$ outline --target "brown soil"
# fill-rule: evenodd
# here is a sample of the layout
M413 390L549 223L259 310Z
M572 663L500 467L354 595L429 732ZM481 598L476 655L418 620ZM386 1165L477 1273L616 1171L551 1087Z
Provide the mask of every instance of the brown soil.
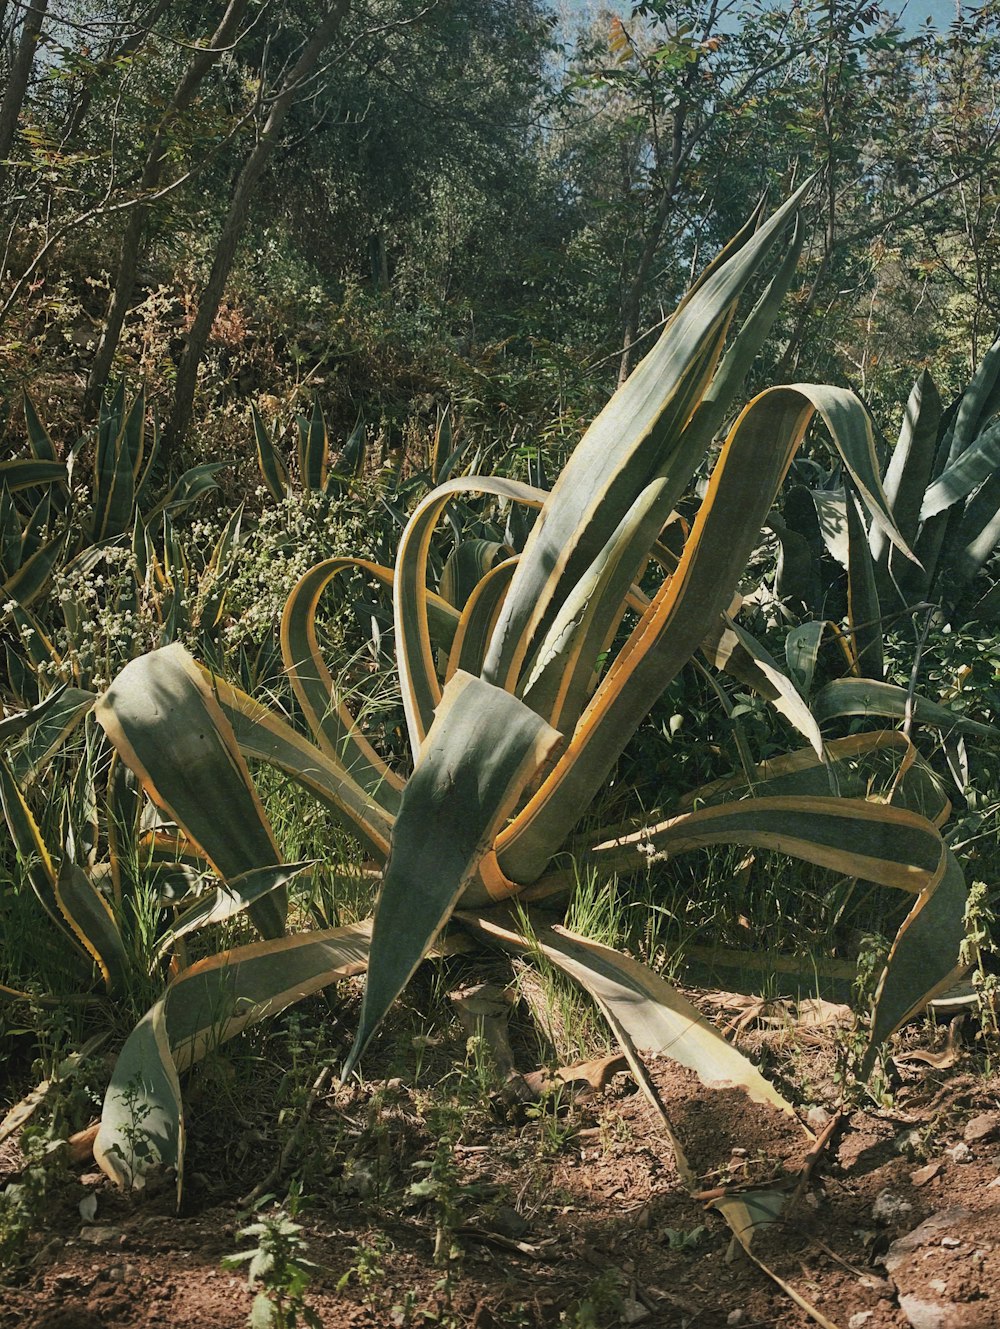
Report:
M798 1126L730 1090L708 1091L664 1059L652 1064L653 1080L701 1189L701 1200L683 1188L658 1114L626 1074L617 1074L602 1094L550 1102L546 1110L502 1109L482 1099L441 1115L440 1102L396 1079L331 1091L311 1112L307 1154L295 1165L309 1200L298 1216L314 1271L306 1299L325 1327L441 1325L479 1329L566 1325L586 1329L623 1324L699 1329L777 1325L792 1329L813 1322L769 1276L737 1249L710 1199L718 1191L768 1183L791 1194L783 1221L753 1243L756 1255L840 1329L989 1329L1000 1324L1000 1081L969 1054L945 1071L906 1061L887 1109L855 1107L844 1114L806 1188L795 1194L795 1177L812 1145ZM271 1145L258 1156L195 1119L184 1204L178 1217L169 1183L132 1202L87 1169L66 1181L20 1275L0 1291L0 1329L91 1329L98 1326L241 1329L253 1300L242 1274L220 1267L222 1257L249 1245L236 1235L249 1219L239 1199L275 1161ZM817 1132L836 1107L831 1034L746 1031L743 1038L772 1069ZM410 1193L412 1183L442 1175L448 1212L433 1255L442 1207ZM97 1210L84 1220L78 1205L90 1196Z

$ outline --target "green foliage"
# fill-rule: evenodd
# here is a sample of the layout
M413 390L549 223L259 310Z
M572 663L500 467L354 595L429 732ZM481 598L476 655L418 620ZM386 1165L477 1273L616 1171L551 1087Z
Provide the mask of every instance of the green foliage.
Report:
M256 1293L247 1323L251 1329L294 1329L301 1324L313 1329L322 1329L321 1317L306 1303L306 1292L317 1266L306 1257L306 1244L301 1235L302 1226L294 1221L301 1204L301 1188L293 1186L289 1192L287 1208L279 1208L240 1229L236 1236L253 1243L253 1248L224 1257L222 1266L229 1269L247 1268L247 1287ZM258 1213L274 1200L268 1195L257 1206Z

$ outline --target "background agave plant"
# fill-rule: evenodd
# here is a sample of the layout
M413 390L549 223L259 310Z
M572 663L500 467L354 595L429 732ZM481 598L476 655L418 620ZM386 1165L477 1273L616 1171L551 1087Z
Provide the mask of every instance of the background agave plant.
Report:
M659 537L721 426L792 277L799 251L798 194L764 223L759 210L690 291L652 351L586 432L551 492L513 480L473 475L447 479L417 505L402 535L394 569L350 558L330 559L305 575L289 597L280 632L285 668L313 741L266 707L198 666L178 644L131 661L97 702L95 717L148 796L225 882L227 911L249 908L262 941L183 967L125 1044L108 1093L96 1153L102 1168L122 1184L134 1184L154 1162L182 1167L183 1129L178 1071L248 1023L346 974L368 971L359 1025L344 1073L349 1075L422 958L466 932L516 951L543 954L593 993L654 1102L641 1051L662 1052L696 1071L704 1084L741 1084L754 1099L792 1117L790 1105L674 989L634 961L506 907L565 890L567 852L598 868L630 870L657 858L718 842L762 846L911 894L914 903L896 939L876 998L867 1065L880 1041L953 977L963 930L964 881L940 834L948 804L930 787L907 739L872 734L847 747L827 746L792 682L726 612L779 485L812 418L821 415L871 519L905 556L909 552L878 477L870 417L851 392L807 385L767 390L739 413L713 466L706 494L678 557ZM809 746L732 784L703 791L640 822L581 835L577 828L656 698L701 647L714 649L728 632L740 648L727 656L764 679ZM348 928L283 935L286 903L278 849L245 759L274 764L310 789L383 868L374 919ZM350 714L319 647L315 618L323 590L337 575L356 570L393 589L396 652L412 763L409 775L388 765ZM429 585L434 528L456 500L478 492L537 513L521 553L489 563L471 589ZM894 763L883 796L847 795L852 759L887 749ZM729 340L740 295L772 263L755 307ZM747 1244L753 1221L735 1200L726 1217Z

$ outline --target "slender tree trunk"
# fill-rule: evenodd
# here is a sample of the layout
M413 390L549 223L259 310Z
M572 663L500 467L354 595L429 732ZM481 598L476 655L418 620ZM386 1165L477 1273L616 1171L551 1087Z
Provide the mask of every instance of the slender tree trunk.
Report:
M26 93L42 24L47 10L48 0L35 0L26 10L6 89L0 107L0 185L8 172L4 162L10 155L16 132L18 121Z
M169 457L182 446L190 426L199 369L249 213L250 202L257 185L279 141L282 126L303 85L314 72L321 55L340 27L348 11L350 0L334 0L282 84L272 103L264 126L238 177L217 245L210 274L201 296L185 350L178 368L173 408L163 439L165 454Z
M84 404L85 415L94 415L109 375L135 284L149 209L141 203L129 212L122 241L108 311L89 374ZM207 46L195 54L159 123L145 161L138 191L140 195L153 192L160 183L166 158L169 128L178 115L190 105L201 83L218 59L222 49L230 44L237 32L247 7L247 0L229 0L227 7Z

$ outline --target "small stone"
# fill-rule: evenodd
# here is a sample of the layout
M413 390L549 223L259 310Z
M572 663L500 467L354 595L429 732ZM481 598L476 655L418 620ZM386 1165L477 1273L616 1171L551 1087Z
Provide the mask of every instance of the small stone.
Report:
M806 1118L807 1123L812 1130L818 1134L822 1132L830 1122L831 1118L830 1113L821 1106L814 1106L807 1111Z
M873 1317L874 1311L862 1311L854 1314L848 1319L848 1329L864 1329L864 1327Z
M945 1150L946 1155L954 1162L958 1164L966 1164L971 1162L973 1158L972 1151L964 1141L961 1141Z
M931 1279L928 1285L930 1289L939 1294L944 1294L947 1290L947 1284L946 1280L940 1279Z
M737 1326L741 1324L745 1317L745 1310L742 1308L737 1308L728 1314L726 1322L727 1326Z
M907 1220L912 1212L912 1204L897 1192L887 1188L879 1193L873 1204L873 1216L877 1222L887 1225L898 1223Z
M951 1249L954 1249L962 1245L961 1240L953 1236L947 1236L947 1235L941 1238L941 1246Z
M648 1309L636 1300L629 1298L624 1301L622 1316L624 1323L628 1325L639 1324L649 1318L651 1313Z
M107 1272L108 1279L114 1282L129 1282L134 1280L138 1274L138 1270L136 1266L126 1263L112 1265ZM211 1271L209 1276L213 1276L215 1271Z
M967 1122L964 1132L964 1141L969 1144L985 1141L995 1135L1000 1127L1000 1117L994 1113L981 1113L973 1117Z
M987 1189L995 1189L1000 1188L1000 1175L990 1181L987 1185Z
M103 1172L96 1171L83 1174L79 1178L80 1183L85 1186L95 1186L103 1182L105 1179Z
M899 1305L912 1329L952 1329L957 1324L958 1308L952 1303L927 1301L910 1294L900 1294Z
M910 1178L911 1182L916 1188L924 1185L942 1172L944 1165L943 1160L937 1160L917 1170L911 1174Z
M83 1226L79 1232L80 1239L91 1244L101 1245L110 1244L119 1240L123 1234L119 1227Z

